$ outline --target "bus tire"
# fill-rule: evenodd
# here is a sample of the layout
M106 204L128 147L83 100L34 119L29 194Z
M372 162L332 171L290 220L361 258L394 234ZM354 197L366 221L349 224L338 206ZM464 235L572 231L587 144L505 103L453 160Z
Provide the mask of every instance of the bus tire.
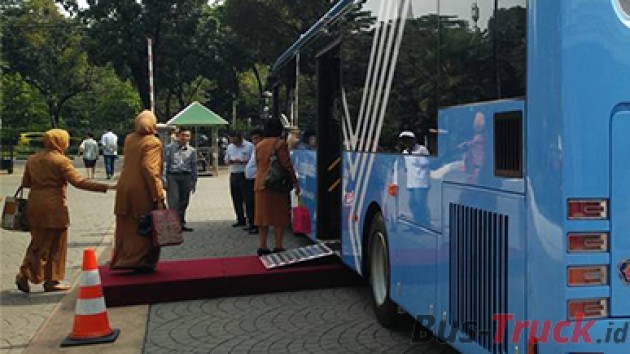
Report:
M382 215L378 214L372 219L369 236L369 260L368 262L373 306L376 318L381 325L386 328L393 328L400 324L403 317L398 311L398 306L390 299L390 266L386 231Z

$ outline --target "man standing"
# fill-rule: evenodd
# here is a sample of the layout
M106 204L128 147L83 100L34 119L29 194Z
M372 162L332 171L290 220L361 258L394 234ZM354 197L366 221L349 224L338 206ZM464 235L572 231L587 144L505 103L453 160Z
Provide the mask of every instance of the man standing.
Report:
M114 174L114 166L117 156L118 142L118 138L116 134L112 132L110 128L106 129L106 133L102 135L101 140L101 144L103 147L103 154L107 179L111 179Z
M249 160L253 151L253 144L243 139L241 133L237 132L233 132L228 135L230 143L227 148L224 160L229 167L230 173L230 191L237 219L236 223L232 225L233 227L246 226L246 221L244 209L244 204L247 208L249 203L247 196L247 182L245 176L245 167ZM250 225L253 225L253 219L249 220Z
M177 210L179 215L182 226L182 231L189 232L194 230L186 226L185 216L186 210L189 204L190 194L195 192L197 180L197 157L195 149L189 145L191 138L191 131L186 128L180 128L177 138L177 141L170 144L164 149L164 155L163 182L167 189L167 199L169 208Z
M405 156L404 160L407 173L407 188L409 191L409 205L412 215L419 215L419 221L425 224L429 223L428 195L429 189L430 172L429 165L429 150L423 145L418 144L414 133L406 130L400 133L399 137L404 148L403 153Z
M255 147L262 139L263 135L261 129L254 129L250 135L251 141L254 146L251 156L245 168L245 175L247 186L247 195L248 201L246 202L247 208L247 217L249 221L249 225L246 230L247 230L249 234L258 234L259 230L254 224L255 207L254 196L254 186L257 170Z
M79 150L79 155L83 156L84 165L86 169L87 179L91 179L95 178L95 165L99 155L99 150L98 143L95 141L92 133L88 133L85 138L80 145Z

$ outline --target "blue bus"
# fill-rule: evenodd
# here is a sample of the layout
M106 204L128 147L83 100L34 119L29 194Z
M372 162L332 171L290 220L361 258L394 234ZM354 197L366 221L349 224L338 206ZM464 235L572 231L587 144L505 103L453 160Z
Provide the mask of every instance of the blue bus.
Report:
M278 58L271 71L275 116L286 115L316 131L316 148L294 151L293 158L314 227L309 237L316 241L340 240L342 262L370 281L376 317L385 326L395 325L403 309L463 353L594 353L627 354L630 348L630 137L630 0L341 0Z

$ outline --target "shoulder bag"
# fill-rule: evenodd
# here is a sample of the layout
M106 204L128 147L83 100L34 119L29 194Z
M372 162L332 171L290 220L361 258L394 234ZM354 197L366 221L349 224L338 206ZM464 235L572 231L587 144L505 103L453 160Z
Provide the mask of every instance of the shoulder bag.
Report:
M276 152L280 139L277 139L274 145L274 148L270 156L270 166L267 175L265 179L264 184L266 190L270 190L278 192L286 193L290 192L294 188L288 175L288 171L283 167L278 158Z

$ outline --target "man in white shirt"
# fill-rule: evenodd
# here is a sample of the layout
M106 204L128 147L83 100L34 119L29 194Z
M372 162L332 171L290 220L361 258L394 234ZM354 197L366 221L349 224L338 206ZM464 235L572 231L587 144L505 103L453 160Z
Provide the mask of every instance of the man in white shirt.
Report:
M248 205L254 201L247 197L247 181L245 177L245 167L250 159L254 149L254 145L243 139L240 132L231 132L229 136L230 143L226 150L224 161L229 166L230 176L230 190L236 216L237 220L233 227L242 227L246 230L250 229L254 222L253 215L248 215L249 220L246 220L245 214L245 210L249 208L253 211L253 206ZM250 221L248 227L246 221Z
M255 129L250 134L250 139L254 146L251 156L245 168L245 176L247 184L247 197L250 199L247 203L247 216L250 221L248 229L249 234L258 234L259 230L253 223L255 212L254 190L254 186L257 170L256 155L255 146L263 139L263 132L259 129Z
M98 143L94 139L92 133L88 133L85 138L82 142L79 147L79 155L83 157L84 165L86 169L87 179L91 179L95 178L95 165L99 155L99 150Z
M118 143L118 139L117 135L113 133L111 129L108 128L101 138L101 144L103 147L103 154L104 160L107 179L111 179L114 174L114 167L115 161L117 157Z
M428 196L430 175L429 160L429 151L425 146L418 144L414 133L406 130L400 133L399 137L404 147L403 151L406 171L407 171L407 188L409 192L409 206L412 214L419 215L420 222L428 223Z

